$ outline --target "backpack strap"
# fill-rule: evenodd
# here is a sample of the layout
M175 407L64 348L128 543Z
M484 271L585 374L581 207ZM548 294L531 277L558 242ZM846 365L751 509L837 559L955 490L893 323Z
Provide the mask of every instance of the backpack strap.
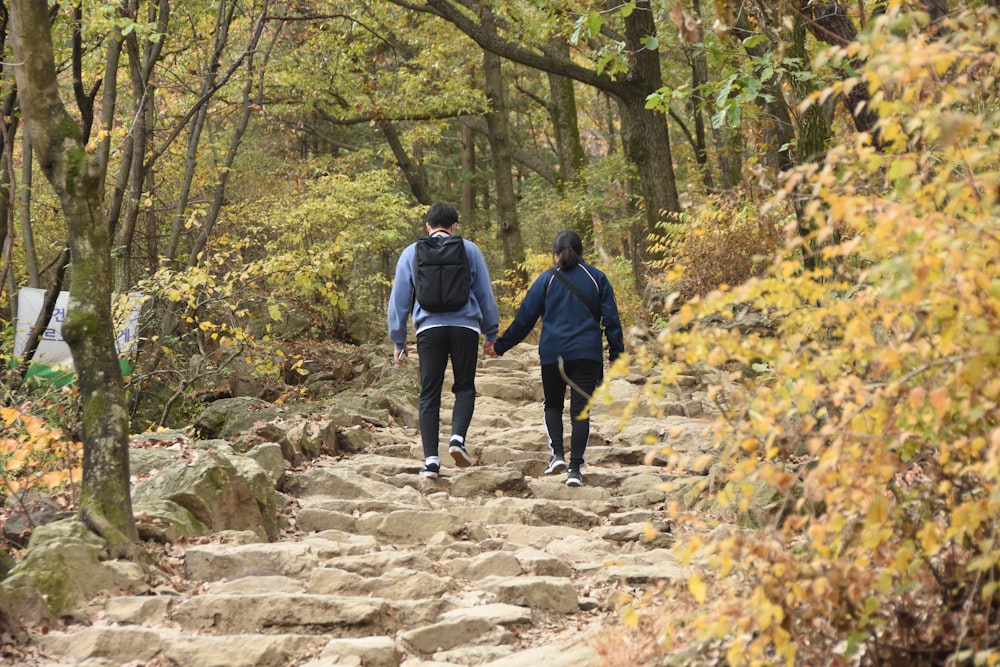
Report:
M600 313L594 303L589 299L561 272L555 266L548 270L553 276L561 281L587 308L598 323L600 323ZM594 278L587 272L589 277ZM551 285L551 277L549 283Z

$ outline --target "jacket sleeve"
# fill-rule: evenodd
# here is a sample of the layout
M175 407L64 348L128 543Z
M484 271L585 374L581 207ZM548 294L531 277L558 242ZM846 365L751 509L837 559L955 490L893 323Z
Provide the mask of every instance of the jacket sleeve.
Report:
M609 359L613 363L624 351L623 332L618 309L613 289L606 276L602 273L600 278L601 286L601 311L605 335L608 343Z
M402 349L406 346L407 332L407 323L412 306L413 274L413 254L412 245L402 252L397 262L395 275L388 303L388 321L389 335L396 349Z
M519 343L529 334L544 311L545 297L546 274L542 274L532 284L519 307L514 320L504 333L497 339L494 350L498 355L502 355Z
M489 272L483 254L477 246L470 244L472 250L471 254L474 261L474 272L472 290L479 305L481 314L480 325L481 330L487 340L495 340L499 329L499 311L493 290Z

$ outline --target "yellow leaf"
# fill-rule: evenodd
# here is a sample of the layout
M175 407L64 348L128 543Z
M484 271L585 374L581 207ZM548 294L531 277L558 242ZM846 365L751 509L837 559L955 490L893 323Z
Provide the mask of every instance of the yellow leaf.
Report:
M934 555L941 549L941 533L936 524L928 522L918 532L917 536L920 541L921 547L927 555Z
M5 427L8 427L19 418L20 414L16 409L8 407L0 407L0 414L3 418Z
M705 602L707 595L707 585L697 574L688 579L688 589L692 595L699 604L703 604Z
M951 401L946 388L939 387L932 390L929 396L929 400L935 411L937 418L940 419L944 417L951 405Z

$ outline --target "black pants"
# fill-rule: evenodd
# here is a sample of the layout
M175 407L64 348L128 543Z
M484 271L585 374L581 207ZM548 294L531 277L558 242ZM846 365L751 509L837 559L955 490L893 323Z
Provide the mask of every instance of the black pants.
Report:
M585 396L575 389L570 388L571 448L569 466L578 470L583 463L590 432L590 418L579 419L580 415L603 378L603 363L587 359L564 361L564 370L567 377L588 395ZM544 398L544 420L549 440L549 445L552 455L564 457L563 439L564 435L563 422L564 403L567 383L560 372L557 364L541 365L541 370Z
M439 455L439 441L441 397L448 360L451 359L454 378L452 391L455 396L452 418L452 435L460 435L464 441L472 417L476 398L475 377L478 359L479 335L476 331L460 326L442 326L428 329L417 335L417 347L421 388L419 399L419 423L424 455L425 458Z

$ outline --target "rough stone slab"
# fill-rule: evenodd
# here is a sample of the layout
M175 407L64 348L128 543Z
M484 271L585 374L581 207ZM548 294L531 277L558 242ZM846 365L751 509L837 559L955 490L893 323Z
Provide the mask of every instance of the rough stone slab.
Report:
M595 513L573 507L551 502L536 504L532 511L532 515L538 524L545 525L557 525L588 529L598 525L602 518Z
M289 476L285 484L284 491L299 497L321 496L330 498L351 500L372 499L395 501L404 501L408 498L418 499L419 495L414 489L407 487L397 487L387 483L371 479L352 470L348 464L332 467L314 468L293 476Z
M484 580L481 585L484 589L494 592L499 602L561 613L570 613L580 610L576 591L569 580L556 577L523 577L507 577Z
M618 556L620 552L619 545L594 539L589 533L584 535L570 534L550 541L544 545L543 550L550 554L563 560L575 566L580 563L588 563L605 560L609 557L613 558Z
M328 530L338 530L348 532L356 532L358 522L356 517L346 513L303 507L296 516L296 527L303 532L316 532Z
M657 565L616 565L608 567L603 571L603 578L621 581L630 585L645 585L652 584L658 581L669 580L687 579L689 575L680 565L662 563Z
M457 497L464 498L504 495L520 496L527 493L529 489L524 475L516 470L501 468L492 468L474 467L454 478L449 487L450 494Z
M454 558L443 563L443 568L454 577L469 580L477 580L492 576L514 576L520 574L522 570L521 564L511 552L489 552L469 558Z
M344 553L343 547L337 542L326 540L312 540L292 543L214 544L187 547L185 554L185 570L188 578L212 581L225 578L229 579L257 575L273 575L296 576L313 568L323 561L340 556Z
M177 630L157 628L142 628L135 626L113 626L95 627L91 626L69 633L56 631L34 637L34 641L45 650L55 654L70 656L80 661L96 658L106 658L122 664L132 661L149 662L161 652L166 644L177 640L180 636Z
M473 521L484 524L511 524L530 523L530 504L497 504L488 502L482 505L462 506L456 506L449 508L450 512L468 521ZM535 501L521 499L505 498L501 500L517 501L517 503L530 503Z
M509 466L514 463L527 462L543 467L547 464L547 460L542 457L539 452L525 451L521 448L506 446L498 444L492 445L486 446L480 446L477 458L480 465L488 465ZM511 444L508 438L506 443ZM532 470L536 466L531 466Z
M484 618L469 619L463 618L452 618L427 626L416 628L402 634L402 640L417 653L427 655L432 654L437 651L446 650L474 642L493 629L494 625L488 620Z
M352 572L330 567L320 567L311 571L307 584L308 593L322 595L360 595L364 590L368 579Z
M455 587L451 579L443 578L431 573L405 568L395 568L378 577L368 578L343 570L332 568L319 568L312 572L308 584L309 593L326 595L369 596L391 600L409 600L439 597Z
M492 632L479 638L479 643L475 645L465 646L450 650L436 652L433 657L435 661L443 662L453 665L491 665L497 660L512 654L515 650L513 644L518 640L512 633L501 628L495 628Z
M288 594L306 592L305 582L300 579L282 576L250 576L232 580L213 582L207 585L208 592L221 595L247 595L267 593L284 593Z
M612 526L603 526L595 530L596 534L600 535L603 539L619 543L632 542L659 547L669 546L673 541L673 537L665 525L659 522L646 522Z
M422 466L422 461L415 458L382 455L378 454L365 454L352 457L351 467L360 474L368 476L373 473L387 477L407 473L418 473Z
M529 546L543 549L547 544L570 537L577 537L585 541L589 542L587 531L569 527L559 526L536 526L495 524L487 527L491 536L504 539L515 545Z
M172 602L178 602L178 598L171 596L124 596L109 599L105 607L105 618L108 622L147 626L154 625L165 619Z
M404 600L440 597L455 587L453 581L449 578L441 577L429 572L423 572L406 568L395 568L382 575L368 580L368 587L367 594L389 600Z
M465 523L460 517L441 511L417 510L400 510L391 513L387 516L373 513L361 517L357 523L358 531L396 542L409 543L423 543L441 531L454 536L464 531Z
M433 571L434 563L424 554L417 551L383 551L374 553L337 558L325 561L324 566L340 569L366 577L376 577L396 568L405 568L422 571Z
M630 495L652 491L658 491L662 498L664 485L673 476L655 474L644 472L639 472L622 476L618 485L618 493L622 495Z
M463 608L457 608L447 612L442 617L442 621L459 620L471 621L477 619L484 619L495 625L505 626L518 625L529 625L533 623L533 616L531 610L519 605L499 603L495 603Z
M593 470L585 467L582 473L584 485L573 487L565 485L565 475L553 475L542 478L529 479L528 484L531 494L536 498L541 498L558 501L585 501L608 502L612 496L608 489L593 483L595 479Z
M441 597L439 598L428 598L416 600L407 600L391 601L390 610L392 617L397 620L402 628L413 628L431 624L435 622L446 612L457 607L457 602Z
M379 636L355 638L333 639L326 646L321 654L320 659L336 658L337 662L332 664L343 665L350 664L349 659L358 658L357 664L366 667L396 667L399 662L399 651L394 640L388 637Z
M323 638L305 635L248 635L209 636L186 636L170 642L162 652L168 663L187 667L286 667L297 662L297 658L318 650L326 642Z
M354 534L339 530L332 529L319 532L312 535L304 541L309 542L329 541L339 543L344 556L360 555L376 551L380 548L378 541L372 536Z
M170 619L186 630L205 632L234 634L253 633L278 634L321 634L334 633L343 636L361 636L382 633L388 630L391 624L387 612L387 605L384 599L352 596L332 596L308 594L272 594L268 595L203 595L189 598L175 608Z
M303 509L311 509L338 512L346 514L361 515L374 512L384 514L388 514L394 511L408 509L432 509L425 497L407 499L403 502L380 499L362 499L356 500L331 498L320 496L313 496L299 501Z
M564 577L568 578L572 576L574 570L567 564L558 558L538 549L525 548L518 551L514 554L524 573L535 576Z
M538 667L543 665L547 667L598 667L601 663L600 657L595 650L584 643L564 643L538 647L518 652L491 662L491 667Z

